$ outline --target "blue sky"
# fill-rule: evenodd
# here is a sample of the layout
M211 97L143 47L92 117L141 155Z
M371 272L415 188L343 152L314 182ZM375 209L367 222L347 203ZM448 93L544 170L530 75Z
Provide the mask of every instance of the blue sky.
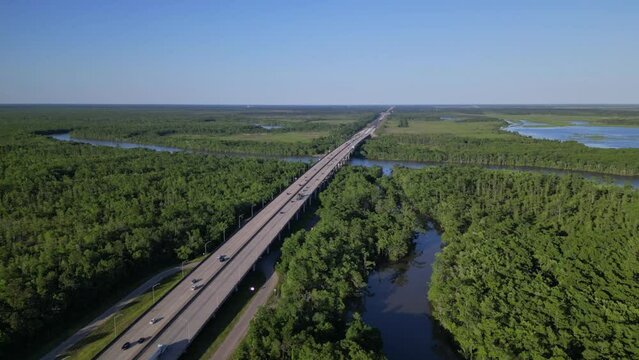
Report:
M278 104L400 104L639 103L639 1L594 0L530 1L299 1L50 1L0 0L0 103Z

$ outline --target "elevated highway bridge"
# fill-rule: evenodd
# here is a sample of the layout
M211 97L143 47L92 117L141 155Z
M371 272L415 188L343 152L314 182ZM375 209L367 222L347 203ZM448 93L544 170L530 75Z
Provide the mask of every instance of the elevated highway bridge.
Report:
M392 111L392 107L378 115L376 119L341 145L323 157L268 204L227 241L198 265L168 293L113 340L96 358L101 359L155 359L161 351L160 359L177 359L184 351L208 321L212 319L225 300L232 294L245 275L252 270L262 255L269 251L271 245L291 223L320 190L336 171L349 160L357 146L374 132L376 128ZM122 345L128 341L131 347L123 351ZM160 319L153 324L149 324L152 318ZM219 261L220 256L229 257L224 261ZM136 342L141 338L145 340L141 343Z

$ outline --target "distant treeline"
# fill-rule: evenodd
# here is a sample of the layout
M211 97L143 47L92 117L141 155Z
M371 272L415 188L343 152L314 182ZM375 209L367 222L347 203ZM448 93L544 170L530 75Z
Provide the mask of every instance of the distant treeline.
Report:
M572 170L579 170L620 175L639 175L639 149L610 149L590 148L576 142L564 142L534 139L520 136L510 136L502 138L478 138L457 136L445 134L433 135L405 134L386 134L367 141L363 146L361 152L363 156L373 159L448 163L510 166L525 166Z
M236 225L238 214L250 212L251 205L268 199L304 169L304 165L274 161L161 153L144 150L124 150L58 142L36 135L29 135L5 125L0 136L0 358L15 358L13 350L23 352L35 349L24 346L60 330L124 284L140 280L141 275L184 259L190 259L203 253L205 241L211 250L221 242L223 229L228 236Z
M366 116L357 121L344 124L298 123L290 123L279 129L266 130L253 124L228 120L218 121L213 127L203 123L181 123L177 121L172 121L166 124L159 124L154 122L145 124L136 123L128 124L116 123L105 126L93 126L74 129L72 133L72 137L91 139L118 140L139 143L170 146L216 153L235 153L281 155L313 155L325 153L337 146L372 120L373 116ZM314 131L328 131L328 135L313 139L309 141L270 141L236 140L224 139L219 136L239 134L256 133L272 134L294 132L312 132Z
M56 130L70 130L72 137L88 139L113 140L147 144L170 146L219 153L243 153L277 155L312 155L325 153L338 145L375 118L381 107L254 107L158 106L0 106L0 125L41 134L49 134ZM268 134L284 134L289 132L300 133L324 132L328 134L311 140L269 141ZM265 140L253 141L223 138L238 134L264 134ZM277 126L269 130L263 129L260 125Z

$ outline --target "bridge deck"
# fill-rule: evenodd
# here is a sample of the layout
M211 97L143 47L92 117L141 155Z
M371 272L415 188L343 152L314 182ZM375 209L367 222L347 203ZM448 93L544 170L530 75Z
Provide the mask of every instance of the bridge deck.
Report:
M177 359L200 330L212 317L228 296L233 292L237 285L285 228L332 174L349 159L355 147L374 132L375 128L392 109L383 113L369 126L360 131L347 141L315 163L309 170L295 181L249 221L234 235L216 251L207 258L160 300L144 315L135 321L102 352L98 355L98 359L147 359L154 358L161 343L166 347L161 359ZM191 290L191 279L198 279L199 290ZM121 350L122 343L129 341L133 345L127 350ZM218 260L218 255L225 255L230 258L223 263ZM149 324L151 318L162 319L153 325ZM146 338L142 345L135 342L140 338Z

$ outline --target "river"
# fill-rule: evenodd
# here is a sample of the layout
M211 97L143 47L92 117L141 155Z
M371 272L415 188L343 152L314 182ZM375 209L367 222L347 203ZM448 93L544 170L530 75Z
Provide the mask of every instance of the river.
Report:
M501 170L522 171L536 173L562 175L566 175L573 174L582 176L587 179L597 182L604 183L610 181L615 184L621 186L629 185L635 188L639 188L639 177L633 176L626 176L602 174L582 171L566 170L544 168L524 167L513 167L489 165L481 167L496 170ZM415 169L438 166L443 165L438 163L425 163L405 161L374 160L361 158L353 158L350 162L351 165L368 167L377 166L381 167L384 175L390 175L394 167L400 166Z
M183 152L209 154L217 156L228 157L244 157L266 159L274 159L292 162L314 163L319 157L313 156L271 156L267 155L251 154L225 153L212 153L204 151L190 150L173 147L157 145L150 145L120 141L85 139L73 138L68 131L64 133L52 134L48 136L56 140L70 142L117 148L128 149L135 149L137 148L146 149L159 152L168 152L170 153Z
M364 310L362 315L365 322L380 330L382 336L384 353L390 359L431 359L440 360L461 359L451 342L445 335L431 315L429 302L427 297L428 285L436 253L441 250L441 239L437 231L430 227L428 229L417 234L414 241L414 249L407 258L397 263L386 264L370 274L368 281L368 294L363 301Z
M610 175L580 171L561 170L555 169L524 167L483 166L492 169L523 171L539 173L560 175L575 174L580 175L588 179L599 182L607 182L609 178L614 184L622 186L627 184L639 189L639 177ZM51 138L62 141L81 143L97 146L104 146L117 148L130 149L139 148L162 152L168 152L172 153L185 151L201 153L200 152L187 150L179 148L156 145L149 145L118 141L79 139L71 137L69 132L49 135ZM382 168L384 174L390 175L394 167L399 166L418 169L419 168L442 165L435 163L425 163L405 161L396 161L374 160L359 158L352 158L349 163L354 166L363 166L367 167L378 166ZM252 154L227 154L211 153L217 156L258 158L267 159L276 159L291 162L301 162L310 164L318 160L318 156L275 156Z
M586 122L580 121L575 121L571 126L549 126L546 124L522 120L517 122L509 121L510 125L504 128L504 130L517 133L524 136L529 136L536 139L541 139L565 141L576 141L589 147L618 149L623 148L639 148L639 127L603 126L589 126Z

